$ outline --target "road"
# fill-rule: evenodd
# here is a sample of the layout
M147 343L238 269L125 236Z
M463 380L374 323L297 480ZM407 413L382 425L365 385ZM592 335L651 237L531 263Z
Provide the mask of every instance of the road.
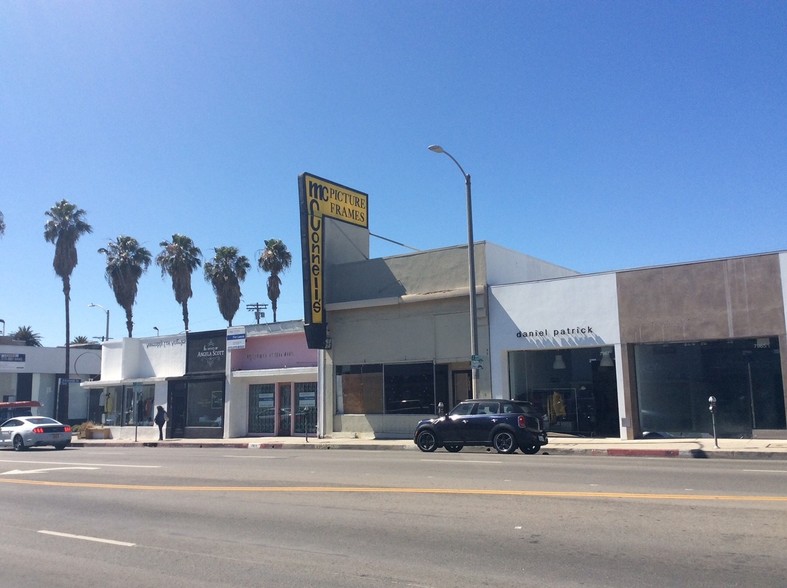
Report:
M75 448L64 450L0 451L0 500L3 506L3 585L66 586L97 583L103 587L311 586L332 587L391 586L441 587L452 586L624 587L645 586L784 586L787 566L787 463L764 461L499 455L481 450L450 454L445 452L276 449L160 448Z

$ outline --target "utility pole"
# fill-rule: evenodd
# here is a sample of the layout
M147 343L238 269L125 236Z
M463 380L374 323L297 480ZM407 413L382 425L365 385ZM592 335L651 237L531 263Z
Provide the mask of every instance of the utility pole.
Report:
M251 304L246 305L247 310L254 312L257 326L260 324L260 319L265 317L265 313L263 311L267 309L268 305L263 303L255 303Z

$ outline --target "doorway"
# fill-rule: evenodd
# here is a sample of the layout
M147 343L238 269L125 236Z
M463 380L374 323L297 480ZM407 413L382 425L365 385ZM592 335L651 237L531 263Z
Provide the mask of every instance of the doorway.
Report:
M167 411L169 418L166 427L165 438L184 438L187 418L187 385L185 381L170 382L170 387L168 393L168 402Z
M454 371L452 379L453 397L453 404L447 410L447 411L460 402L471 398L472 394L472 370L461 370L459 371Z

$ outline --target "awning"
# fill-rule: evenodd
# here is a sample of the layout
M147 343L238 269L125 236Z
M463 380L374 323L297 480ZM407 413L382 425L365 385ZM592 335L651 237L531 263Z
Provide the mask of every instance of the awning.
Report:
M281 368L271 369L235 370L231 372L232 378L272 378L283 379L301 376L312 376L316 378L318 374L318 369L315 365L311 367Z
M103 388L121 386L132 386L136 383L141 383L144 385L148 385L166 381L168 378L160 377L149 377L145 378L137 378L118 380L105 380L85 381L80 383L80 387L90 389Z

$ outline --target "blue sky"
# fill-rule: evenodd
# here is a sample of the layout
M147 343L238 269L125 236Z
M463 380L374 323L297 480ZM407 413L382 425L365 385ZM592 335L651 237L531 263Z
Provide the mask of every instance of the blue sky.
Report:
M293 253L294 265L283 277L278 320L303 319L297 187L298 173L310 172L370 194L370 231L422 250L466 243L464 182L451 160L426 149L437 142L456 157L473 179L475 236L585 273L787 249L787 2L754 2L302 1L5 1L0 4L0 205L7 227L0 244L0 313L8 333L29 324L48 347L64 344L63 286L51 267L55 248L43 239L44 212L63 197L83 208L95 231L78 242L79 263L72 276L72 335L103 336L105 315L90 302L110 309L110 336L124 336L124 316L104 278L105 258L96 251L123 233L135 237L155 255L161 242L177 232L191 236L208 259L220 245L234 245L253 262L234 325L254 323L244 304L267 301L264 275L255 264L265 239L281 238ZM153 265L140 281L134 313L134 336L179 333L184 326L169 283ZM190 306L191 330L224 328L213 293L199 269ZM406 249L372 238L372 257L407 253Z

